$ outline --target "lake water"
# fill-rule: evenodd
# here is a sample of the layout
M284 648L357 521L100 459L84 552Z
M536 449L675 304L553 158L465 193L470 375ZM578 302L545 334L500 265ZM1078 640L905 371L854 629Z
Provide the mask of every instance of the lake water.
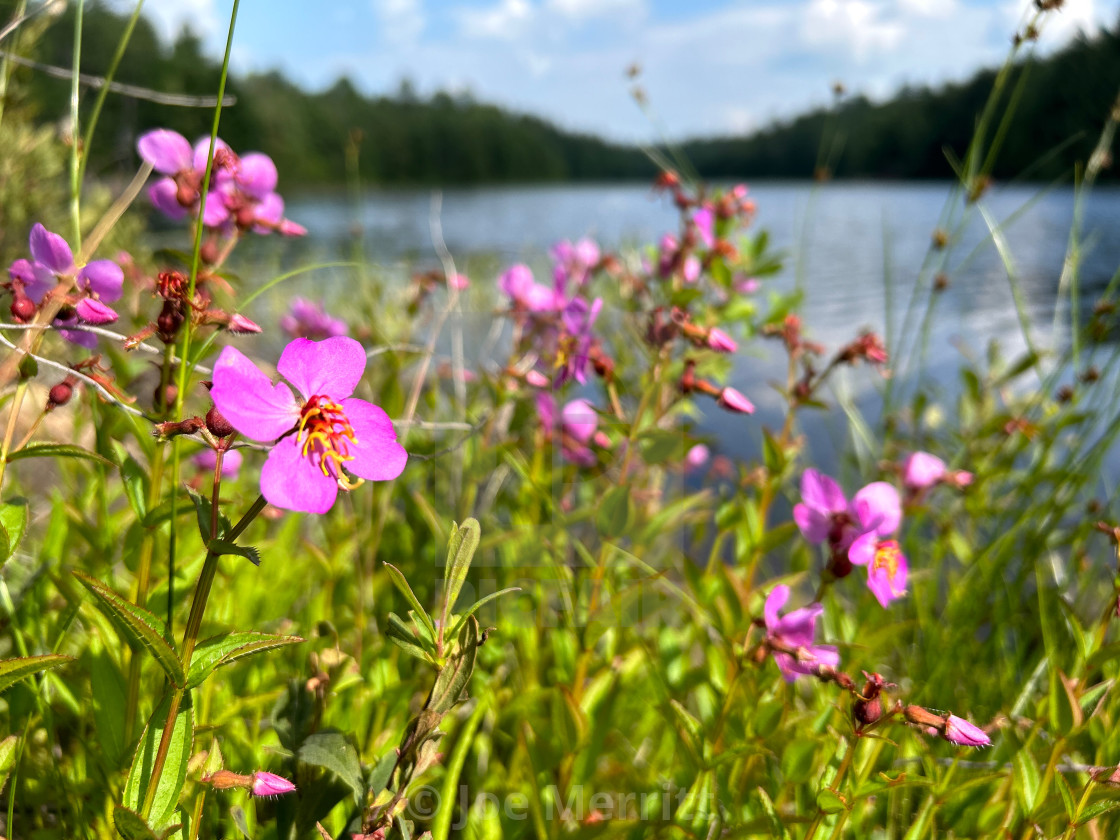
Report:
M785 271L764 285L788 291L800 280L806 293L802 316L810 336L834 350L866 326L892 337L892 351L914 349L918 321L903 325L907 306L920 275L928 291L931 235L944 221L950 190L949 184L762 183L750 187L758 208L756 226L769 230L773 244L787 255ZM1072 189L1007 186L994 188L981 202L991 222L973 208L948 249L933 256L944 261L950 286L939 294L931 322L924 375L952 395L963 352L982 357L993 338L1012 356L1025 348L1004 260L1009 255L1031 325L1032 338L1041 346L1065 346L1066 333L1051 329L1075 205ZM440 218L447 248L459 260L478 254L493 254L495 267L522 260L543 267L545 250L556 240L592 236L607 250L654 242L665 232L677 230L677 214L671 203L644 184L460 188L443 191ZM437 265L429 229L433 193L425 190L367 192L357 206L339 194L290 197L286 214L309 228L308 240L292 247L344 259L351 253L353 231L361 229L366 257L378 262ZM1120 190L1103 188L1090 195L1082 207L1081 292L1089 307L1120 265ZM739 354L730 382L756 402L762 423L778 424L782 400L769 383L784 378L784 359L775 345L756 355ZM744 419L711 409L700 424L722 448L739 455L757 450L757 435L742 435ZM875 415L883 380L861 369L845 376L842 385L864 411ZM841 443L834 428L825 435L812 435L814 454L826 463ZM301 291L336 299L328 271L302 286ZM997 225L1005 245L1003 257L990 236L989 224ZM472 276L475 287L494 283L495 276ZM948 205L959 216L963 206ZM912 382L915 368L904 374Z

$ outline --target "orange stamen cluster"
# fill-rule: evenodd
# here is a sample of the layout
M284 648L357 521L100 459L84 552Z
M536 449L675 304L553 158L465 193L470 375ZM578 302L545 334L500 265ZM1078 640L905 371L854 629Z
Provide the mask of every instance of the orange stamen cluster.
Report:
M872 565L872 570L886 569L888 581L894 594L901 594L893 582L898 571L899 559L901 554L899 543L895 540L880 540L877 545Z
M356 440L354 431L341 405L322 395L314 395L308 399L303 407L297 433L297 441L301 447L301 454L305 457L315 459L324 475L336 479L345 478L341 471L341 464L354 458L349 452L349 444Z

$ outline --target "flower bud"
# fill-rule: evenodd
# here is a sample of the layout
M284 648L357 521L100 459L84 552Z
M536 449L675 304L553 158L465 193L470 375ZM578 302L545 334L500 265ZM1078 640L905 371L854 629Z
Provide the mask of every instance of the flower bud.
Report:
M46 410L50 411L69 402L73 393L73 386L69 378L58 383L51 388L49 392Z
M211 407L205 417L205 424L208 431L216 438L224 438L234 433L234 428L226 418L218 411L216 407Z
M737 344L727 333L717 328L713 328L708 331L706 340L709 348L718 352L733 353L737 351Z
M33 319L37 310L36 304L28 297L25 294L17 293L13 300L10 310L12 316L17 323L26 323Z
M224 790L249 787L254 781L251 777L234 773L228 770L223 769L202 777L201 781L218 790Z
M950 713L945 720L943 734L944 739L956 745L975 746L991 746L991 739L983 730L967 721Z
M155 424L154 435L161 440L181 435L191 435L200 431L204 425L203 420L197 417L191 417L180 421L168 421Z
M264 771L257 771L252 778L252 794L259 797L281 795L295 791L296 787L292 782L277 775Z
M735 389L730 387L725 387L719 394L717 401L720 406L732 412L750 414L754 412L755 406L743 395Z

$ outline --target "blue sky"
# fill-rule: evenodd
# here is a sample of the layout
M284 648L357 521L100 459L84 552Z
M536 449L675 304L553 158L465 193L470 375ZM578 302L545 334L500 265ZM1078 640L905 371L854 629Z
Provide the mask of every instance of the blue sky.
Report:
M345 74L365 93L393 92L406 76L421 93L470 91L477 99L544 116L562 126L628 142L747 131L827 102L833 81L880 99L902 86L967 78L977 67L995 65L1005 57L1012 35L1033 3L1026 0L242 0L234 38L234 65L241 71L278 69L307 88L320 89ZM168 39L188 20L216 56L223 49L232 0L148 0L144 9ZM1053 50L1080 32L1113 25L1120 16L1120 0L1066 0L1064 9L1046 20L1039 48ZM652 107L653 121L633 104L624 70L636 62ZM131 8L131 0L111 0L116 8Z

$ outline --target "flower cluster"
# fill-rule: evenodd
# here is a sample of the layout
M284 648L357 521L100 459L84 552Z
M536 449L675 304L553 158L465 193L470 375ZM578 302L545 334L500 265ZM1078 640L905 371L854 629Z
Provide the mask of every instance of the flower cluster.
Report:
M263 153L251 152L238 157L224 141L218 139L214 145L213 164L209 187L202 210L204 227L226 234L249 231L264 235L276 231L288 237L306 234L303 227L283 217L284 201L276 191L278 173L272 159ZM202 200L202 189L210 148L210 138L201 138L193 147L182 135L167 129L155 129L144 134L137 141L138 154L162 177L151 186L149 195L153 205L170 219L179 220L191 215L197 217Z
M80 267L76 266L72 249L63 237L46 229L42 224L35 223L29 237L30 259L17 259L9 268L9 279L5 286L12 294L11 314L17 322L26 323L32 320L46 299L57 295L62 304L54 320L54 325L66 339L89 349L97 345L97 336L91 333L67 328L82 324L100 325L117 321L118 315L108 304L116 302L122 296L123 270L111 260L95 260Z
M884 482L872 482L857 492L850 504L836 480L813 469L807 469L801 478L802 501L794 506L793 517L803 535L814 544L827 543L830 555L828 569L837 578L845 577L856 564L868 569L868 586L879 602L885 607L893 600L904 595L908 571L908 561L893 537L901 522L901 503L896 488Z

